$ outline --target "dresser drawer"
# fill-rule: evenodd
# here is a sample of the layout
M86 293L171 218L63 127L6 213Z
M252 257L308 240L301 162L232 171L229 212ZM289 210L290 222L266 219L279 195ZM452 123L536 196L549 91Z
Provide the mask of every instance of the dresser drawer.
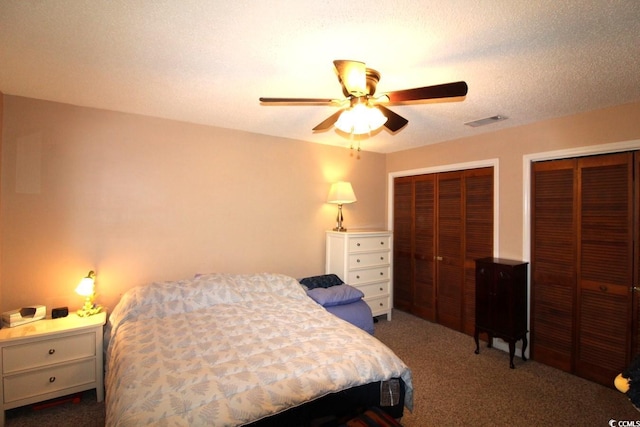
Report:
M8 376L3 379L4 391L4 404L22 399L62 390L72 387L79 386L92 383L96 381L96 361L94 357L86 360L60 365L53 366L14 375Z
M358 286L358 289L362 291L365 299L370 298L382 296L387 296L390 294L389 285L389 281L385 282L375 283L364 285Z
M361 270L350 271L348 274L348 279L345 283L355 286L375 281L380 281L389 280L390 271L389 267L380 267L378 268L373 268Z
M375 316L388 313L390 311L389 296L373 298L364 301L368 304L372 311L372 315Z
M35 368L68 361L91 357L95 355L95 332L60 337L52 339L4 347L2 355L3 361L3 372L5 375L9 373Z
M390 250L390 236L364 236L362 237L356 237L349 239L349 252L369 251L378 250Z
M355 268L375 266L384 265L389 265L390 259L390 253L387 251L383 252L365 253L351 254L349 257L349 264L350 268Z

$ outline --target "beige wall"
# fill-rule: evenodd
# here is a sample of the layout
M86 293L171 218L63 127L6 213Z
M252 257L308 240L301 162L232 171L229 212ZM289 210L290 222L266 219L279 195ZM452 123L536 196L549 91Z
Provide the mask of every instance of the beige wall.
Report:
M404 171L438 169L447 169L447 165L456 165L497 159L498 184L498 255L506 258L527 259L527 254L523 248L523 239L526 234L526 225L524 204L525 192L523 185L524 170L523 161L526 155L528 161L533 153L564 151L580 153L582 147L602 146L607 151L607 144L630 141L622 145L640 148L640 103L633 103L577 115L556 119L428 146L387 155L387 173L392 177Z
M78 107L5 95L4 104L0 213L1 311L29 304L46 304L49 308L66 305L75 310L82 304L73 289L90 268L97 271L98 302L112 308L126 289L155 280L183 279L199 272L280 272L300 277L324 272L324 231L334 226L337 207L324 203L331 181L351 180L359 202L344 207L347 228L378 228L386 226L385 155L362 152L359 159L348 149L153 118Z
M2 177L1 171L2 159L2 143L3 137L2 139L3 131L3 113L4 99L3 94L4 93L0 92L0 187L1 189ZM1 197L0 200L0 242L2 238L2 227L1 214L2 208ZM0 243L0 284L1 284L2 273L2 269L1 260L2 262L1 250L2 248ZM2 286L0 286L0 307L2 307L2 300L3 302L2 294L3 294L2 290Z

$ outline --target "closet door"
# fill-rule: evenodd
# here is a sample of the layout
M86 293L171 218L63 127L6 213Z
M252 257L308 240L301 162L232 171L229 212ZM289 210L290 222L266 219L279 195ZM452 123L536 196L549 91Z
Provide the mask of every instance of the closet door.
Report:
M575 217L576 159L534 163L532 167L532 234L531 291L531 313L530 317L531 355L535 360L568 372L572 371L573 338L574 324L577 249L576 240L577 231Z
M411 311L413 300L413 231L414 214L413 177L400 177L394 179L394 218L393 259L394 263L393 274L393 307L406 311Z
M578 210L579 241L578 290L577 300L578 304L576 338L576 373L580 376L608 385L629 361L631 329L631 289L633 282L633 153L623 153L615 155L589 157L578 160L578 178L581 185Z
M436 266L435 247L436 243L435 234L436 227L435 218L435 192L436 174L416 176L414 182L414 190L415 200L414 205L415 213L414 236L415 241L414 248L414 314L431 321L436 321Z
M438 323L456 330L462 331L462 293L464 277L464 264L463 241L464 237L463 218L463 201L462 197L463 181L463 172L447 172L438 174L437 189L437 217L436 222L437 250L436 254L437 266L436 276L437 310L437 319Z
M634 238L637 233L637 203L634 199L634 153L623 153L538 163L533 165L532 212L532 305L531 320L532 358L610 387L612 379L630 363L637 333L637 321L633 309L633 285L638 273L638 254L634 255Z
M463 323L462 332L473 336L475 329L475 316L476 260L482 258L493 257L493 224L494 206L493 183L494 177L492 168L481 168L466 171L464 180L464 280L462 317Z

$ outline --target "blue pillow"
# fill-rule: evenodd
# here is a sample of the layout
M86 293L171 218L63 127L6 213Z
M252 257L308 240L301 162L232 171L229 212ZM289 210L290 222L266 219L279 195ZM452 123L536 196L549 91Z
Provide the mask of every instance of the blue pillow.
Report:
M308 290L306 294L319 304L325 307L328 307L353 303L363 298L364 294L358 289L346 284L324 288L320 287Z
M342 280L335 274L326 274L324 275L314 276L305 278L300 280L300 283L308 289L321 288L326 288L343 284Z

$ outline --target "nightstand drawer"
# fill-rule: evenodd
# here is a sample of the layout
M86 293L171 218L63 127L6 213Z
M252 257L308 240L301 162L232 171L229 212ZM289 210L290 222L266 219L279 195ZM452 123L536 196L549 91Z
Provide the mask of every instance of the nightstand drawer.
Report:
M390 294L389 287L389 282L381 282L379 283L370 284L366 285L358 286L358 289L362 291L365 299L370 298L381 296L387 296Z
M96 366L95 359L88 359L83 361L67 364L54 366L37 370L5 377L4 380L4 403L9 403L13 401L40 395L86 384L92 383L96 381Z
M374 266L381 265L388 265L390 261L390 253L387 251L384 252L366 253L353 254L349 256L349 266L352 268L357 268Z
M391 249L390 244L390 236L368 236L366 237L356 237L349 239L349 252L369 251L378 250Z
M5 375L10 373L88 357L95 356L95 332L75 335L4 347L2 356L3 360L3 372Z
M388 280L389 278L389 267L382 267L378 268L375 268L363 270L349 271L347 284L354 286L361 284L375 281Z

